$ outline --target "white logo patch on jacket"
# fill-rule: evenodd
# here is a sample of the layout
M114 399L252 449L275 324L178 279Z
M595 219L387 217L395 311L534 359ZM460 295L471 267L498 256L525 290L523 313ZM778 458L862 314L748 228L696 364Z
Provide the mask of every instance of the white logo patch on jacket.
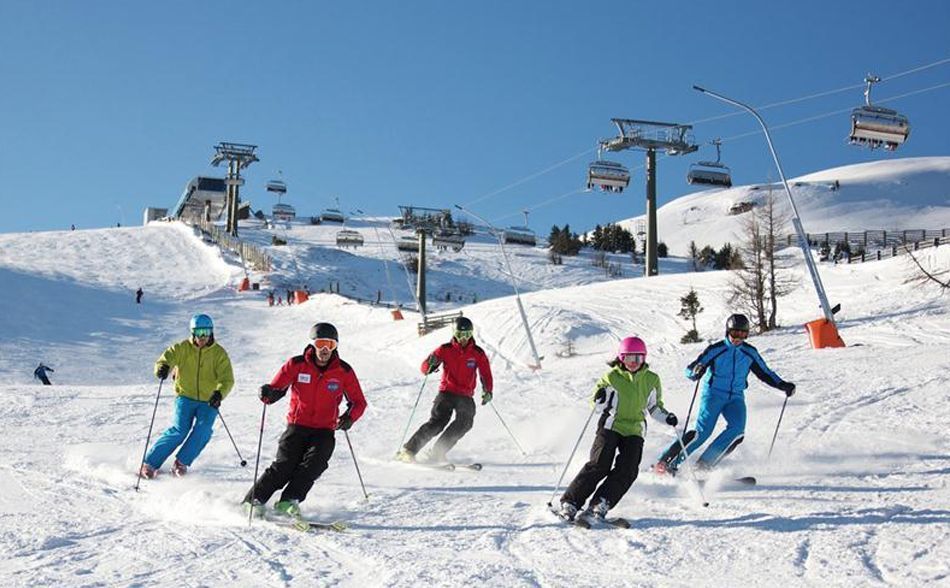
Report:
M297 379L299 383L309 384L311 381L311 375L306 373L299 373Z

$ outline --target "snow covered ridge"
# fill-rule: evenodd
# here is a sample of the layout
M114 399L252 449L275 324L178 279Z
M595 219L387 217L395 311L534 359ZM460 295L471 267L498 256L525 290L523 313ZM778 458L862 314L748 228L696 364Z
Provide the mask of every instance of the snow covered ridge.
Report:
M835 231L860 231L874 229L932 229L950 227L950 157L926 157L878 161L835 168L788 179L806 231L812 233ZM658 237L669 246L672 255L686 255L691 240L701 247L708 244L718 249L725 242L736 242L743 214L730 214L730 210L745 203L759 204L769 191L769 184L762 184L701 191L675 199L658 209ZM778 181L772 185L772 193L787 210L787 199ZM642 216L618 222L634 233Z
M589 396L622 337L638 333L648 344L650 368L662 378L665 407L685 419L694 387L681 373L705 346L678 343L688 326L676 315L677 299L694 286L705 309L697 321L702 339L722 337L728 272L674 273L676 259L657 278L602 281L585 262L569 269L586 281L571 286L533 248L513 249L516 272L530 279L523 298L545 368L536 374L526 367L529 349L512 299L506 295L497 252L488 242L467 244L462 253L432 256L444 282L478 294L478 304L454 301L475 324L475 338L489 355L495 379L494 405L526 449L523 457L490 408L478 406L473 429L449 455L458 462L482 461L483 471L429 471L392 462L417 394L422 397L412 429L426 417L437 387L432 376L424 385L418 364L450 335L444 329L419 338L412 313L394 322L389 312L323 293L296 307L268 307L260 293L236 293L231 266L212 248L171 225L144 228L0 236L0 428L5 442L0 447L0 574L10 586L154 585L261 586L761 586L941 586L950 578L950 440L943 432L950 417L950 316L946 296L908 281L911 263L906 257L853 266L821 266L831 301L843 303L839 326L849 348L812 351L800 325L819 316L807 278L780 305L780 331L750 340L778 373L799 385L785 412L771 460L765 459L785 397L752 378L746 394L749 410L745 441L705 486L707 509L688 480L661 480L644 470L611 514L630 519L632 530L567 528L548 513L545 505L590 412ZM332 460L302 506L311 518L349 522L343 533L305 534L256 521L249 529L238 504L250 486L263 414L262 467L273 459L285 421L287 399L264 410L256 393L287 358L303 350L311 324L330 319L340 330L340 354L358 374L370 406L349 433L370 498L364 502L347 442L339 434ZM215 335L231 356L237 384L220 409L248 466L243 469L223 427L216 425L212 440L184 479L161 476L132 492L158 387L151 365L167 345L184 337L190 315L205 311L215 318ZM294 225L287 248L304 253L301 264L308 272L323 269L347 284L387 287L373 226L358 226L368 241L357 253L336 251L330 234ZM654 421L646 434L641 471L673 440L669 428ZM172 399L167 382L158 403L153 439L171 420ZM927 267L947 267L950 246L921 252ZM575 476L591 446L591 425L565 478ZM51 387L31 380L39 360L54 368ZM726 480L755 474L760 485L741 489ZM291 276L294 264L285 256L276 277ZM574 355L559 357L565 336L574 342ZM269 232L253 229L245 237L269 240ZM75 239L78 252L65 251L63 236ZM142 284L143 305L134 304L134 286ZM391 264L394 284L405 289L405 280Z

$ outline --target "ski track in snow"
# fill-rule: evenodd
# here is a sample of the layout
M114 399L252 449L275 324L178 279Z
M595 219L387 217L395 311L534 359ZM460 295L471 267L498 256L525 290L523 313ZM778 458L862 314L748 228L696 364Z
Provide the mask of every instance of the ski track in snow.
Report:
M392 462L413 403L422 391L409 433L426 419L438 387L438 374L424 382L417 368L424 357L450 336L448 328L417 337L414 312L394 323L388 310L317 292L305 305L268 308L260 292L239 294L229 288L243 275L241 268L180 226L153 224L146 228L0 236L0 304L9 309L0 326L1 407L0 495L0 574L10 586L592 586L936 586L950 583L950 440L946 431L950 410L947 300L934 290L907 283L911 266L902 258L856 266L820 266L832 302L841 301L840 328L849 348L811 351L801 324L819 316L808 277L799 267L800 286L780 304L781 330L751 340L778 374L798 383L798 393L789 400L771 459L766 456L785 397L752 378L746 394L749 412L745 443L705 484L706 509L688 476L672 481L644 471L613 513L632 520L631 530L566 526L546 510L556 481L589 413L589 397L621 337L635 333L647 338L651 368L662 376L666 406L684 418L694 390L681 371L705 346L677 343L686 329L673 302L694 286L706 309L697 322L702 336L721 337L728 273L665 273L658 279L607 280L584 260L566 260L564 274L545 264L543 250L526 248L511 256L544 370L533 372L527 339L493 242L475 239L458 255L434 254L433 290L464 294L472 275L480 302L461 308L476 323L476 337L490 355L496 382L494 403L529 454L522 456L490 408L479 405L474 428L452 452L453 461L485 463L482 472L430 470ZM370 497L364 501L348 448L341 436L329 467L304 502L305 513L319 520L346 520L347 531L302 533L259 520L249 526L238 504L251 483L262 409L255 392L289 356L301 353L310 323L329 318L341 329L341 356L355 367L370 405L350 434ZM150 370L163 347L184 337L189 315L199 310L215 316L217 338L232 356L237 383L221 410L248 466L242 469L222 425L185 479L172 479L167 472L133 490L158 386ZM344 287L359 296L387 290L381 262L393 253L391 240L351 254L328 249L335 227L293 226L285 251L275 247L276 267L265 286L279 288L305 271L316 284L348 268ZM287 407L286 399L267 410L260 470L273 460ZM653 422L647 434L642 471L673 438L668 428ZM170 423L173 392L168 381L159 401L152 440ZM30 376L40 359L56 368L53 387L37 386ZM589 427L559 491L584 463L594 431ZM266 245L274 231L247 229L242 237ZM393 287L408 302L402 269L392 266ZM145 283L146 304L136 307L128 288ZM757 487L740 487L728 481L742 475L757 475ZM946 266L950 247L924 253ZM32 321L36 308L48 313L55 325ZM574 355L563 356L565 339L573 341ZM77 251L62 255L63 238Z

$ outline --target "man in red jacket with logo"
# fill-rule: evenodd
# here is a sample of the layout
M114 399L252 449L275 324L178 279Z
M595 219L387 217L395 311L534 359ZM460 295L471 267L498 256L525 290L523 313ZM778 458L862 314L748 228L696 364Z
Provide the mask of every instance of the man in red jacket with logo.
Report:
M481 404L485 405L492 400L493 381L490 365L486 354L475 342L473 336L473 325L470 319L461 317L456 320L453 339L435 349L422 364L421 371L425 374L434 373L440 365L444 365L439 391L434 401L429 420L420 427L397 454L397 460L413 462L417 453L435 436L442 433L430 452L429 462L444 462L446 453L472 428L476 407L473 399L476 382L476 372L481 381L482 389ZM456 419L448 425L453 412Z
M263 403L270 404L282 398L290 387L291 397L287 418L288 425L279 442L277 457L247 494L244 503L250 508L261 508L278 489L284 489L274 509L285 515L296 517L300 515L300 504L306 497L317 478L326 470L335 446L335 430L347 430L362 416L367 404L356 375L351 366L338 357L338 331L331 323L317 323L310 330L311 344L307 345L302 355L293 357L284 364L269 384L261 386L259 397ZM349 405L343 415L338 415L339 405L345 399Z

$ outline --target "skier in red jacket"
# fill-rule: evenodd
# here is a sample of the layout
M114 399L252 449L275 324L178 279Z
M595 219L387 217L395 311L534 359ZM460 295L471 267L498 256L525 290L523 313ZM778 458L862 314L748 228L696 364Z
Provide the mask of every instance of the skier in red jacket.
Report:
M460 316L456 321L453 339L435 349L420 366L423 374L431 374L444 365L439 391L433 403L429 420L420 427L397 454L397 460L413 462L417 453L435 436L442 433L430 452L429 462L443 462L446 454L472 427L476 409L473 397L476 383L476 372L481 381L482 391L481 404L485 405L492 400L493 380L490 366L486 353L475 342L473 336L474 329L470 319ZM456 419L448 425L454 411Z
M300 504L306 497L317 478L326 470L335 446L335 430L347 430L362 416L367 404L356 375L351 366L338 357L338 331L331 323L317 323L310 330L311 344L307 345L302 355L292 357L280 369L269 384L261 386L259 397L263 403L270 404L282 398L290 387L291 397L287 418L288 424L280 439L276 458L245 496L244 505L257 509L265 504L277 490L284 488L275 510L286 515L296 517L300 515ZM342 415L338 414L340 402L347 400L348 407Z

